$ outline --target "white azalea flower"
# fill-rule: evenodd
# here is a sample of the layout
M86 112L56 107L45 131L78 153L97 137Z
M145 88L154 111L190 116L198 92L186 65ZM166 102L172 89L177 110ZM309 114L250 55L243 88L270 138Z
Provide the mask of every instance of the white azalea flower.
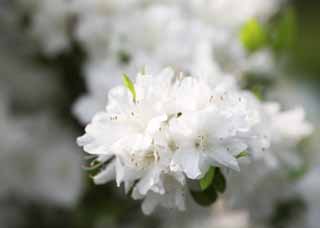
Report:
M263 119L258 101L251 94L236 90L230 83L230 78L226 78L227 82L222 82L214 86L201 77L186 77L181 74L176 76L172 70L169 68L154 76L144 73L138 73L134 88L128 89L121 85L110 90L108 100L108 104L104 112L97 113L92 121L86 128L86 134L78 139L79 143L87 153L98 156L96 161L108 164L94 177L95 183L100 184L115 179L119 187L122 182L127 193L132 189L133 199L145 199L142 207L145 213L150 213L158 204L168 207L176 207L184 210L185 177L196 180L204 176L210 166L216 166L239 170L237 156L246 150L250 153L257 148L261 150L258 146L264 139L263 135L258 134L256 129ZM256 141L255 146L251 148L252 141Z
M226 146L218 141L223 141L228 140L228 133L226 132L232 131L231 126L226 126L224 117L217 114L217 110L213 108L207 108L210 110L201 111L195 114L193 113L183 115L172 124L172 135L176 142L179 146L173 158L172 163L173 166L179 166L187 175L190 179L196 179L205 174L209 167L220 165L228 167L237 170L239 169L236 159L233 155L233 153L236 155L248 148L244 143L238 148L232 148L233 152L229 147L231 143L226 143ZM223 123L223 127L218 125ZM231 138L234 133L231 133ZM232 124L230 120L230 125Z

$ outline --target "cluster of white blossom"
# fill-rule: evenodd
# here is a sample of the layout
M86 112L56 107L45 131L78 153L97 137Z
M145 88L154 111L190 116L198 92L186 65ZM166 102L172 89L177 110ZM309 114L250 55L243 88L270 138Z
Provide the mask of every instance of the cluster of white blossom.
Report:
M279 126L285 124L283 120L290 114L280 112L277 107L264 104L258 101L252 93L239 90L235 84L234 79L226 76L218 83L200 75L197 77L176 75L172 69L168 68L157 75L151 75L144 72L139 73L134 85L129 83L128 88L124 86L119 86L110 90L106 109L96 115L86 129L86 134L79 139L79 143L87 153L97 156L96 161L105 167L94 178L95 182L99 184L115 179L118 186L123 182L127 193L132 189L132 197L136 199L144 199L142 207L143 211L148 214L159 204L169 207L185 208L184 201L186 179L199 180L205 175L211 166L221 167L233 170L239 171L239 164L237 158L241 157L244 153L254 159L264 158L268 157L270 143L273 139L280 140ZM290 127L284 132L295 137L295 126ZM294 113L292 118L299 121L304 121L302 115ZM310 128L307 124L301 131L309 133Z

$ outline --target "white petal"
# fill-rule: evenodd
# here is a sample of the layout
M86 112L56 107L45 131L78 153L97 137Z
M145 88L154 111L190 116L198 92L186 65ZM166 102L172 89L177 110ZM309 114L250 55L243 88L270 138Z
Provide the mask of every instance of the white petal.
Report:
M186 209L185 200L185 194L183 190L179 191L178 189L176 192L175 200L177 208L181 211L184 211Z
M116 168L116 182L118 187L120 187L121 184L125 176L125 168L121 163L120 159L116 159L115 170Z
M167 115L162 115L157 117L156 117L151 120L148 125L146 131L147 134L152 135L156 133L161 127L164 122L167 121L168 118Z
M240 171L240 168L237 159L230 154L229 153L226 149L222 148L220 148L213 151L209 155L213 160L219 164L237 171Z
M199 167L200 155L198 151L192 150L187 150L183 151L179 151L175 153L172 162L172 166L178 165L176 166L180 167L185 172L188 177L192 179L196 179L201 175L201 171Z
M155 195L157 194L148 194L146 198L144 200L142 204L142 210L144 214L149 215L153 212L155 208L159 203L159 196Z
M115 164L113 161L112 163L108 165L105 169L95 176L94 175L93 181L94 179L95 184L103 184L108 182L114 179L115 177Z
M137 187L139 191L142 195L146 195L149 190L156 184L160 181L160 170L156 169L154 169L149 172L148 173L146 176L141 179L137 185Z

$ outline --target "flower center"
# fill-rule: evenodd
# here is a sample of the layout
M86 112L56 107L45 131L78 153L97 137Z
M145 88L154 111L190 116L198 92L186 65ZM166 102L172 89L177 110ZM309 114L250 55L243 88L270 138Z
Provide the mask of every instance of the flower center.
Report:
M140 169L145 169L159 160L159 156L157 151L153 150L149 150L145 152L143 151L138 151L131 154L130 155L130 162L133 167Z
M208 147L208 141L209 143L208 136L205 134L201 134L203 135L199 135L196 139L194 144L195 148L201 151L206 151Z

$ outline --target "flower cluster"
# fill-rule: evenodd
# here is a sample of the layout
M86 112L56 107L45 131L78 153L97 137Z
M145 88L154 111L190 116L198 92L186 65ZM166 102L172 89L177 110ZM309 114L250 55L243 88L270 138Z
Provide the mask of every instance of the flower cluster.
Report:
M131 192L133 199L145 199L142 206L144 212L148 214L159 204L169 207L185 208L186 179L199 180L204 177L211 167L219 167L239 171L238 158L242 156L258 157L267 152L270 142L270 132L264 130L268 119L263 112L262 106L252 93L239 90L234 84L232 79L227 77L219 83L215 84L202 77L196 77L176 75L172 69L168 68L157 75L153 76L146 73L139 73L134 84L125 76L126 86L119 86L110 90L105 111L96 114L92 121L86 128L86 134L78 139L78 143L82 146L86 152L96 156L94 163L98 162L101 168L94 180L98 185L114 179L118 185L124 184L126 192Z

